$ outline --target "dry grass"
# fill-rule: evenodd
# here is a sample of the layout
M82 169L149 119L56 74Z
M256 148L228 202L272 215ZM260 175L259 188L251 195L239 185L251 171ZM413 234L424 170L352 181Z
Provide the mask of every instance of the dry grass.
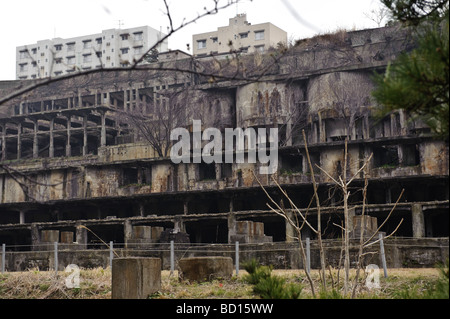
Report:
M64 281L70 274L60 271L57 278L54 272L31 270L26 272L8 273L0 276L0 299L111 299L111 273L110 269L97 268L90 270L80 270L80 288L67 288ZM171 277L169 271L162 271L161 291L150 297L161 299L248 299L257 298L253 293L252 286L244 281L245 271L241 270L238 277L234 276L231 280L216 280L204 283L198 283L180 282L176 272ZM364 285L365 279L364 272L360 281L358 293L358 298L380 298L385 299L402 298L402 292L408 291L418 295L439 278L439 269L388 269L389 278L385 279L381 270L381 289L368 290ZM284 276L288 282L299 284L303 287L301 298L312 298L309 285L303 270L276 270L272 273L277 276ZM328 286L330 291L333 284L337 289L337 270L332 271L334 280L332 284L329 274L327 274L329 279ZM312 276L317 288L319 276L317 271L312 271ZM328 298L342 297L341 293L337 295L319 294L319 297ZM342 285L343 272L341 271L340 285ZM350 274L354 278L354 271Z
M66 288L65 279L72 274L59 271L57 277L54 271L46 271L32 270L25 272L13 272L0 275L0 299L111 299L111 271L108 269L96 268L98 269L86 270L81 269L80 274L80 288Z

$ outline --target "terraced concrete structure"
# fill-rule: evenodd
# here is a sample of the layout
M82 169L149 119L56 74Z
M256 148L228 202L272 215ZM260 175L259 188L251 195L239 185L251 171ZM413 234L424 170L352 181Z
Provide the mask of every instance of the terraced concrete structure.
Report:
M373 152L373 156L368 166L368 195L365 213L377 219L379 226L390 211L403 188L404 193L392 216L381 230L389 234L404 219L396 234L400 237L449 237L448 217L449 193L448 141L434 140L425 124L400 110L381 119L374 117L374 103L371 97L373 72L380 72L403 51L411 50L415 44L407 30L396 27L383 28L331 34L303 40L285 52L272 51L239 56L232 53L226 58L194 58L180 52L175 52L155 63L132 69L95 70L78 76L61 77L55 80L1 82L0 130L1 154L0 189L0 244L39 246L44 232L55 230L66 234L72 232L76 247L84 248L99 240L93 233L106 242L141 245L174 239L181 242L204 243L228 243L239 237L243 242L293 241L294 229L266 206L268 200L258 183L253 172L279 203L283 198L269 175L258 175L258 164L246 163L209 164L173 164L168 155L167 128L184 127L191 129L193 119L201 120L204 128L263 128L276 127L280 130L278 174L272 175L287 192L297 207L306 210L313 195L312 181L302 131L306 134L312 164L318 164L333 177L338 178L344 167L344 139L348 138L348 176L354 175ZM322 228L325 238L341 237L340 225L343 219L342 195L327 175L314 167L322 206ZM351 215L362 214L362 192L356 192L350 197ZM307 217L312 225L317 225L317 211L314 200ZM363 174L351 184L355 189L364 185ZM241 222L252 222L258 228L243 228ZM304 235L314 239L314 233L304 228ZM285 208L291 207L284 197Z

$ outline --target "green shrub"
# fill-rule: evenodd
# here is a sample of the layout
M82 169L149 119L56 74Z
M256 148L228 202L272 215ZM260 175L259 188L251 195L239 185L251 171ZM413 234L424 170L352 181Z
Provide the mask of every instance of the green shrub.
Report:
M244 268L248 273L249 274L244 276L244 280L250 284L255 285L263 279L267 278L271 276L272 268L273 267L267 266L260 266L256 259L253 259L243 265Z
M254 293L264 299L299 299L303 288L299 285L286 283L286 279L272 275L272 267L259 265L255 259L253 259L244 264L244 268L248 273L248 275L244 276L244 280L250 284L254 285L253 290Z

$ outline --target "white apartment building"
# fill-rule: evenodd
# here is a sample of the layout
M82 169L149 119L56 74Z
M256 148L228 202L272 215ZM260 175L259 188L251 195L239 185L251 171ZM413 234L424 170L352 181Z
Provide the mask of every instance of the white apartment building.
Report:
M129 28L130 29L113 29L105 30L100 33L67 39L57 38L39 41L34 44L21 46L16 48L16 79L30 79L52 77L70 74L72 72L88 70L96 68L110 68L130 66L133 61L137 60L161 39L166 35L148 26ZM168 42L166 40L157 47L158 52L164 52L168 50Z
M193 35L193 52L194 56L199 57L213 54L221 54L236 50L249 53L257 51L262 52L266 51L270 46L276 47L278 43L287 44L287 33L281 29L270 23L257 24L253 25L247 21L247 14L239 14L235 17L230 19L228 26L220 27L216 31Z

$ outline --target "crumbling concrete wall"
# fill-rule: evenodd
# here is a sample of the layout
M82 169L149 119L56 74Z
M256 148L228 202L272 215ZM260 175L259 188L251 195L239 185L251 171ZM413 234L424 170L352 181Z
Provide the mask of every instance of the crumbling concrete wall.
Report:
M261 82L254 83L238 87L236 97L237 127L247 128L250 127L276 127L277 124L285 124L293 120L292 116L295 112L299 102L304 101L304 95L302 89L299 85L289 85L285 83Z
M434 142L421 143L419 147L420 151L421 170L423 174L440 175L449 175L449 154L448 143L447 145L443 142Z

